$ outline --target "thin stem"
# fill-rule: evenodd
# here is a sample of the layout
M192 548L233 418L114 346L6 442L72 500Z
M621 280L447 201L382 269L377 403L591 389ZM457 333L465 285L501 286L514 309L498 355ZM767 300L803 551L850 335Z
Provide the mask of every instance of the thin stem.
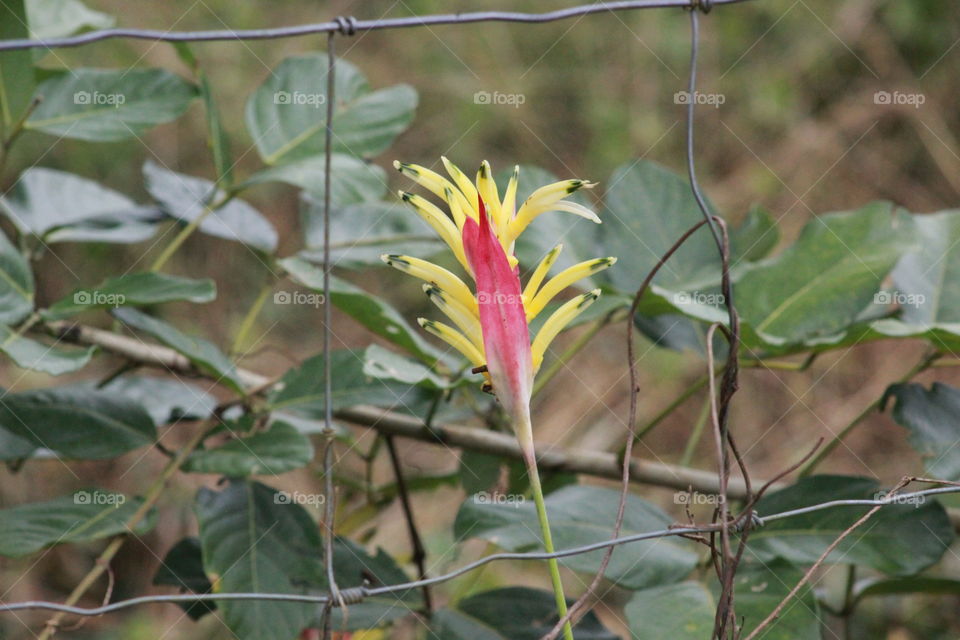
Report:
M234 198L236 194L233 192L229 192L217 202L209 205L205 205L203 211L186 225L174 238L170 243L162 252L150 267L150 271L160 271L163 267L182 245L196 230L210 214L221 208Z
M269 295L273 288L273 279L264 284L254 302L244 317L238 330L230 350L231 354L235 355L239 353L242 347L246 342L250 332Z
M15 123L10 124L9 131L4 131L2 142L0 142L0 178L5 168L12 147L17 138L24 132L26 123L30 116L42 101L42 97L35 97L25 109L19 118ZM0 87L0 92L2 92L2 87Z
M799 477L806 477L812 474L819 465L849 434L871 414L880 407L883 397L872 402L864 409L849 423L844 427L799 470ZM934 351L927 354L913 367L899 379L896 383L905 383L931 366L940 356L940 352Z
M157 479L153 482L144 495L141 505L127 520L124 524L125 530L132 530L147 516L162 494L167 482L180 468L189 456L201 443L211 428L218 423L214 420L199 428L193 436L166 465ZM77 603L108 568L109 564L126 540L126 536L119 536L112 540L96 560L94 565L68 596L64 604L71 606ZM59 612L48 620L44 629L38 636L38 640L48 640L56 631L66 614Z
M848 640L852 637L851 632L853 611L855 606L854 591L856 579L856 565L851 563L848 567L844 600L840 614L842 618L844 640Z
M531 449L525 454L525 460L535 503L539 523L543 537L544 548L547 553L555 552L547 514L537 465L535 455ZM549 569L559 615L562 619L567 616L567 605L559 569L559 564L556 558L551 558L548 562ZM568 621L563 628L564 640L574 640L571 626Z
M679 464L686 467L690 462L702 436L707 419L710 415L711 399L708 397L705 401L703 407L691 434L687 442Z

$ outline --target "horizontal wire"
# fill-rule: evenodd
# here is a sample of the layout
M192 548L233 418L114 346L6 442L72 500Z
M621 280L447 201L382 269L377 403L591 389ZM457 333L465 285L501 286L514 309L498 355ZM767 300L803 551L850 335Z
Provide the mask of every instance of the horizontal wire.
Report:
M257 40L297 37L315 34L337 32L350 34L361 31L486 22L545 23L598 13L658 8L687 8L739 3L747 0L713 0L709 5L703 0L623 0L621 1L583 5L542 13L489 11L361 20L345 18L319 23L271 28L240 30L227 29L223 30L175 31L146 29L118 28L98 30L70 37L39 39L13 39L0 42L0 51L36 48L61 48L78 46L109 39L121 38L173 42L195 42Z
M678 527L620 537L549 553L545 552L503 552L489 555L443 575L399 584L368 588L358 587L343 590L344 595L371 597L395 592L412 590L448 581L495 561L506 560L540 560L557 559L591 552L609 547L671 536L717 532L721 525L717 524L698 527ZM0 605L0 613L24 610L50 610L81 616L97 616L143 604L162 603L195 603L205 601L257 600L328 604L328 595L238 592L233 593L179 594L141 596L97 607L85 608L44 601L27 601ZM760 517L755 524L761 526L766 523L839 506L885 506L915 502L919 498L960 492L960 485L922 490L876 499L840 499Z

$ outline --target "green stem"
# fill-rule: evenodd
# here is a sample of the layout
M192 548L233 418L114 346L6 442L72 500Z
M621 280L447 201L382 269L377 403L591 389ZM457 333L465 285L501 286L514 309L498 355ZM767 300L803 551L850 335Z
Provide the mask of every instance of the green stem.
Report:
M174 238L153 263L150 268L151 271L160 271L163 267L182 245L202 223L209 215L225 205L236 196L235 192L229 192L221 200L215 203L205 206L203 211L182 229Z
M827 445L822 448L799 469L799 477L808 477L838 445L860 424L872 413L880 407L883 397L874 401L864 409L849 423L834 436ZM897 383L906 383L918 374L930 367L942 354L935 351L927 354L912 368L897 381Z
M544 543L544 548L548 554L555 552L547 514L535 454L531 443L520 442L524 452L524 456ZM557 559L553 558L547 561L549 569L558 611L560 618L566 617L568 611ZM568 621L563 630L565 640L574 640L571 626Z
M685 467L689 466L693 455L703 433L706 422L710 413L711 399L708 395L690 437L687 442L680 462L680 466Z
M247 340L249 333L253 327L256 319L263 307L273 287L272 279L263 286L254 302L244 317L238 330L231 347L231 354L235 355L239 353L243 345Z

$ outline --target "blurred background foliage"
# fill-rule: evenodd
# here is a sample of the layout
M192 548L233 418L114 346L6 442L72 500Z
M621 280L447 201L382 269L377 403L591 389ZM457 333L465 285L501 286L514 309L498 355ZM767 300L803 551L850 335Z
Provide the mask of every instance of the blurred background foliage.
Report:
M739 221L753 203L761 203L779 221L786 245L815 213L854 208L874 199L888 199L916 213L951 208L960 198L960 112L957 107L960 15L950 3L859 0L756 0L739 6L718 8L702 21L700 90L726 96L719 108L698 108L697 164L705 191L730 220ZM421 98L413 125L377 163L389 171L392 187L408 185L389 166L394 158L431 165L443 154L467 168L486 157L497 170L519 163L541 166L560 176L607 180L614 168L633 158L651 159L679 171L683 168L683 108L673 98L686 84L690 34L684 12L663 10L599 15L544 25L485 24L384 31L337 39L338 53L362 69L375 87L409 82ZM755 475L768 477L797 459L821 435L829 437L884 391L924 349L921 343L883 342L828 353L805 372L745 371L731 418ZM151 130L139 140L97 144L27 133L9 161L2 188L10 187L18 171L33 164L73 171L145 202L141 165L150 158L180 173L214 178L201 105L195 101L186 117ZM549 385L535 407L540 440L576 448L616 450L622 440L627 400L622 325L610 326ZM477 3L435 0L327 2L272 0L178 2L89 0L89 7L117 17L118 25L180 30L265 27L321 21L340 14L368 18L480 9ZM325 37L312 36L285 40L197 44L193 49L212 84L242 178L261 166L242 119L245 99L284 57L325 48ZM169 272L216 279L219 298L201 309L174 304L176 324L227 345L266 277L262 266L243 246L195 235L177 256ZM956 597L877 598L863 605L853 637L947 639L960 634ZM901 428L879 413L835 452L821 470L878 477L885 486L922 467ZM68 266L82 265L88 284L135 264L146 269L158 250L146 246L60 245L40 260L38 302L46 306L77 286ZM254 334L269 334L242 364L260 371L282 373L298 355L319 351L320 336L314 308L266 306ZM56 548L29 567L22 562L0 561L0 584L12 585L2 599L62 598L90 562L82 550ZM144 591L158 561L147 549L164 549L190 529L190 486L173 489L164 506L184 511L162 520L149 536L126 546L116 564L118 599ZM129 465L78 462L43 477L1 471L0 500L5 504L39 498L83 478L110 487L152 477L159 462L146 459L125 478L116 477ZM171 45L119 40L37 54L46 68L158 66L189 76ZM108 638L205 637L230 636L211 616L195 626L170 606L135 609L109 625L94 619L69 637ZM701 373L701 357L643 345L641 421L652 418ZM450 515L463 498L458 487L442 487L414 498L434 572L480 555L486 543L474 540L455 558L451 553ZM244 194L278 229L282 256L298 248L298 201L295 189L273 183ZM643 458L677 463L702 405L699 400L686 403L637 448ZM384 269L362 273L354 279L411 314L426 307L418 285ZM402 558L409 553L397 504L371 523L358 514L344 519L345 534L354 521L368 539ZM540 573L516 566L488 570L442 587L453 594L482 585L540 583ZM436 475L455 470L458 461L425 444L403 443L405 459L415 474ZM876 91L920 92L927 98L921 107L875 104ZM540 12L562 3L494 0L481 8ZM520 106L476 104L474 94L485 91L524 95ZM336 337L349 347L367 344L369 336L344 318ZM8 368L0 373L3 386L42 384L43 376ZM306 472L283 478L286 487L314 486L316 477ZM674 508L667 490L644 489L644 496ZM694 454L693 465L709 468L712 454L705 444ZM599 607L600 616L612 630L624 629L610 609ZM957 385L960 377L945 368L935 378ZM827 575L823 584L840 589L843 576ZM960 562L949 553L943 562L956 571Z

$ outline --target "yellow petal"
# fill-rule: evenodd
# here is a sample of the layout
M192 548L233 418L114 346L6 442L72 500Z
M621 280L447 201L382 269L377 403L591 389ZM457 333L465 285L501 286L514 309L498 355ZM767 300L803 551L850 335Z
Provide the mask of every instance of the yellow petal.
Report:
M550 279L525 306L528 322L534 318L558 293L575 282L610 267L616 262L616 258L608 257L581 262L562 271L556 276Z
M505 229L505 223L501 209L501 204L496 183L492 177L492 169L489 163L485 159L479 167L476 178L477 189L485 205L486 209L492 218L498 237L503 237Z
M420 165L404 163L393 161L396 169L450 204L446 195L447 188L453 194L462 208L470 209L470 205L460 191L448 180L434 171Z
M528 301L532 300L550 269L561 253L563 246L562 244L558 244L545 255L538 265L529 279L523 291L524 299Z
M548 211L564 211L572 213L599 223L600 219L589 209L575 203L561 202L566 197L582 188L592 188L595 184L580 180L566 180L539 188L531 194L517 212L515 218L510 222L508 232L511 239L516 239L531 222L539 215Z
M469 266L465 257L462 241L462 235L452 220L438 207L424 198L408 192L400 191L399 195L405 202L409 203L426 222L431 226L444 242L449 246L460 263L469 271Z
M423 329L436 336L464 355L476 368L485 365L485 359L482 353L465 337L455 329L443 323L423 318L418 318L418 322Z
M473 312L477 312L476 301L470 290L462 280L450 271L440 266L421 259L408 256L389 254L385 254L380 257L385 263L397 269L427 282L435 284Z
M442 155L441 159L448 173L468 203L468 207L464 208L464 213L466 213L476 220L478 208L478 193L476 188L467 176L455 165Z
M547 348L561 331L574 319L595 301L600 295L600 289L595 289L570 300L557 309L547 320L537 334L531 346L533 367L535 372L540 368Z
M448 295L441 289L433 284L423 284L423 290L431 301L462 331L465 336L478 350L482 352L482 331L478 316L472 311L454 298Z
M509 181L503 198L502 209L506 223L513 219L515 213L517 186L518 188L519 165L515 165L512 175Z

